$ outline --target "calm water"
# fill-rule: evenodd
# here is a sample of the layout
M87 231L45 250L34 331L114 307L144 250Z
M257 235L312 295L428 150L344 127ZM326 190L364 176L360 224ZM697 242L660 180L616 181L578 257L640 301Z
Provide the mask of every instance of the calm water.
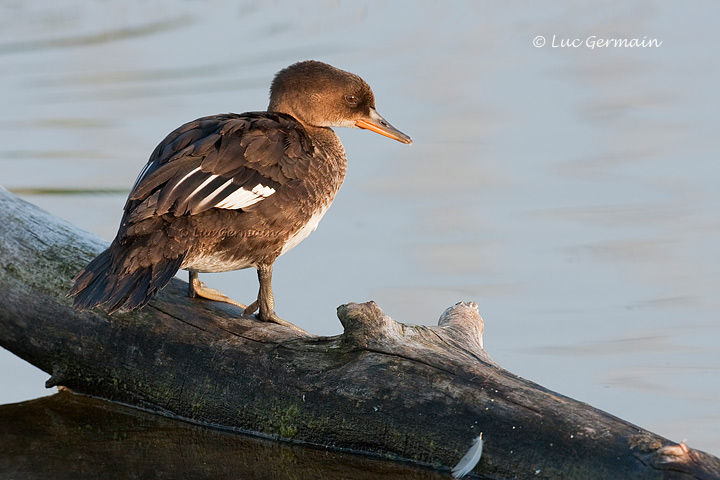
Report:
M339 334L336 305L374 299L396 320L432 324L446 307L460 300L477 300L486 323L485 347L495 360L511 371L693 447L720 455L720 187L720 116L720 67L715 36L720 3L572 2L552 7L526 2L315 2L310 6L292 2L90 2L63 0L43 3L16 0L0 3L0 183L32 202L109 240L114 236L127 190L156 144L175 126L205 114L265 109L269 82L276 70L301 59L316 58L362 75L374 89L380 113L415 140L411 148L366 131L340 130L350 161L349 175L332 209L307 241L277 262L274 283L278 314L317 334ZM0 404L46 395L44 373L0 350ZM254 271L207 275L203 280L241 301L251 301L257 289ZM657 48L592 47L592 37L661 40ZM539 34L546 39L543 48L532 45Z

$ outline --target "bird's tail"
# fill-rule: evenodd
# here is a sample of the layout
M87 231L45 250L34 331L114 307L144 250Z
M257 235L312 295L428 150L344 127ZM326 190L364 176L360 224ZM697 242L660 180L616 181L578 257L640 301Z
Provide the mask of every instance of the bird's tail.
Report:
M154 264L148 267L141 267L129 272L122 267L122 262L113 261L112 247L100 254L78 273L74 280L74 284L69 294L74 297L74 307L80 310L96 307L101 307L110 314L121 308L132 310L143 306L155 296L157 292L165 286L178 271L184 259L184 255L177 258Z

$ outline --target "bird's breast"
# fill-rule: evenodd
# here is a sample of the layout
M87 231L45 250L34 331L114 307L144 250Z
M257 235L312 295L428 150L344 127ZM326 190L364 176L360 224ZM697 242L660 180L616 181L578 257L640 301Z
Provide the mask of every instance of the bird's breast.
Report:
M308 221L297 231L286 240L279 255L282 255L296 246L303 240L309 236L317 227L320 221L328 209L330 205L329 203L322 207L314 213Z

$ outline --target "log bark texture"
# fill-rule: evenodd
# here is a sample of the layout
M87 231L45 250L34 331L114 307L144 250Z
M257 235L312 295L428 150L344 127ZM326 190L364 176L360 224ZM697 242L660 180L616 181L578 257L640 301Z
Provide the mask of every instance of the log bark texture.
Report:
M48 214L0 189L0 345L52 375L47 385L61 385L80 392L170 416L254 434L342 450L357 451L445 468L455 464L482 431L484 454L472 473L489 478L606 479L720 479L720 459L675 443L590 406L561 395L504 370L490 359L482 344L483 323L475 303L460 303L443 312L437 327L406 325L387 317L375 303L349 304L337 308L345 333L334 337L320 337L241 317L238 307L186 298L187 284L176 279L141 311L108 316L98 311L75 312L67 295L73 275L105 246L104 242Z

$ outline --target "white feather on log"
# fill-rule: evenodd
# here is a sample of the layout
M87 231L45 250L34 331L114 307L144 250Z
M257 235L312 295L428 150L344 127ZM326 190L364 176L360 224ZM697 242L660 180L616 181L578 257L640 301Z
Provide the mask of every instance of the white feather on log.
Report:
M452 469L452 474L454 478L461 478L468 474L477 464L481 458L483 446L482 433L476 438L468 451Z

